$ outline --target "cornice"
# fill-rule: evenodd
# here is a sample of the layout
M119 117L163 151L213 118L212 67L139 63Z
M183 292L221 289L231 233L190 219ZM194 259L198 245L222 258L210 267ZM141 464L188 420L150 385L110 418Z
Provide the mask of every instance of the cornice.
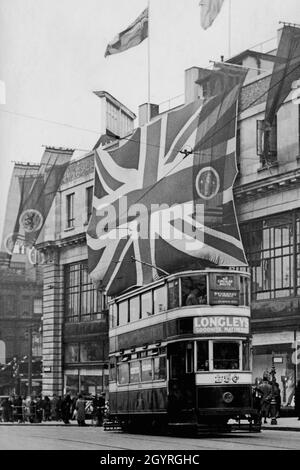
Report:
M267 196L271 194L289 190L297 188L300 186L300 167L299 169L279 175L270 176L266 178L259 180L255 180L249 183L245 184L238 185L234 187L234 196L237 201L243 199L243 201L247 200L256 199Z

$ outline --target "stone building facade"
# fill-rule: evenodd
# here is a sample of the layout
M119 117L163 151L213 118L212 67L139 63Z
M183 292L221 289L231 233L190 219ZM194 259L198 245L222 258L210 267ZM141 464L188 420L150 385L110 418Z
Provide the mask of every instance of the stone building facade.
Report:
M264 116L267 94L276 51L262 54L252 51L246 51L228 61L237 65L250 67L239 101L238 131L237 136L238 174L234 189L237 214L252 277L252 324L254 365L254 378L262 377L264 371L276 365L277 380L281 388L283 405L292 405L295 381L300 378L299 361L296 352L297 344L300 344L300 186L300 124L299 104L295 104L292 92L279 111L270 135L270 159L266 160L263 155L261 126ZM105 389L107 385L107 319L104 298L97 301L101 307L89 311L85 320L72 303L72 293L77 287L71 283L78 275L81 280L79 298L75 302L82 302L82 279L88 284L85 274L87 254L85 235L89 209L91 188L93 184L93 155L89 154L82 159L71 164L47 221L43 240L40 245L45 257L44 280L44 345L43 356L44 366L43 385L45 394L60 393L68 388L73 390L94 391L98 387ZM203 96L203 88L197 83L201 73L201 68L194 67L186 71L185 103ZM101 352L96 352L95 360L87 361L88 342L96 349L96 343L103 345Z

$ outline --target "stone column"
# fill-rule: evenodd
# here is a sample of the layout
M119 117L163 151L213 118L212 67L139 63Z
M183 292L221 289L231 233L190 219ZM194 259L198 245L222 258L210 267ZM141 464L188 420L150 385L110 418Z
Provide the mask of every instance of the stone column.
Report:
M63 313L64 309L63 300L64 281L63 276L63 268L59 263L59 253L57 248L52 248L45 251L43 298L43 386L42 391L43 395L52 396L55 392L58 396L63 394L63 380L62 361L63 357L62 344L62 335Z

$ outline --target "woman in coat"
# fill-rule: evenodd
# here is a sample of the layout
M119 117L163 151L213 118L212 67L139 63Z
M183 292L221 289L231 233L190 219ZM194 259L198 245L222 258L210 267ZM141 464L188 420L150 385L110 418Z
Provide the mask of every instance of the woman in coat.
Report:
M81 394L79 394L77 399L75 409L76 407L77 414L76 419L77 417L78 426L85 426L85 400L83 399Z

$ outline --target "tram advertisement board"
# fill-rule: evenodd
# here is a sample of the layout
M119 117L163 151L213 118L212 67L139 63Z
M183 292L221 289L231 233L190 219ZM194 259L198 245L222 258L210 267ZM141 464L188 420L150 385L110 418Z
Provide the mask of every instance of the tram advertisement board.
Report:
M233 275L224 274L220 275L213 273L210 284L211 287L210 292L210 305L239 305L239 289L237 283L237 276L233 274Z
M219 333L230 334L234 333L245 334L249 334L249 317L229 316L203 316L194 318L194 334L215 334Z

